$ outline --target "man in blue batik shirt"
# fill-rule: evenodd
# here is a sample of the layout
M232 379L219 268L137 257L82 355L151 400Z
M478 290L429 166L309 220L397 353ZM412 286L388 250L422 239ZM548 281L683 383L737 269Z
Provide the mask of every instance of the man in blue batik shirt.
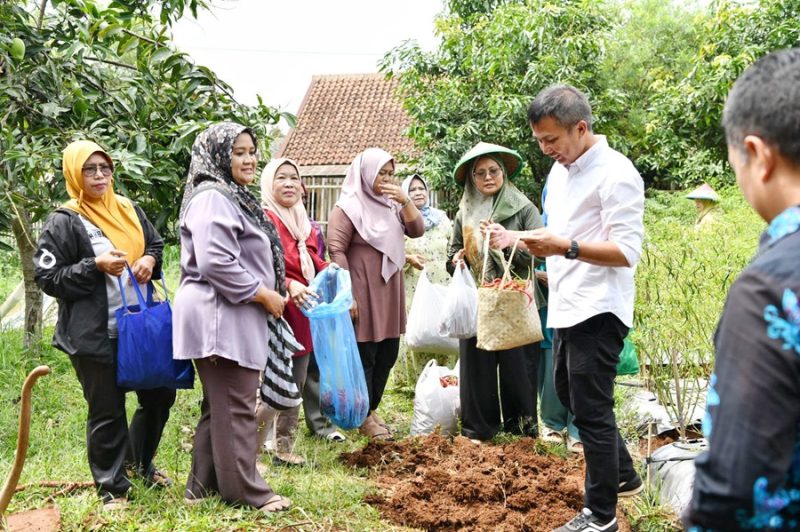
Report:
M689 531L764 530L800 530L800 307L797 302L800 295L800 48L770 53L748 68L737 81L728 97L723 117L730 162L745 198L769 225L761 239L757 255L732 286L715 336L716 362L709 392L709 407L704 429L710 442L709 451L698 457L693 499L683 518Z

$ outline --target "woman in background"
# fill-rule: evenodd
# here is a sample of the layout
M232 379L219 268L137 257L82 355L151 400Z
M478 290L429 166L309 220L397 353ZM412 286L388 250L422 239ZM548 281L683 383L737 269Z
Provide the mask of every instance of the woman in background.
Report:
M354 301L351 312L370 401L370 412L359 431L373 439L389 439L392 435L388 426L377 413L389 375L398 355L400 337L405 331L405 304L402 268L405 262L403 236L418 237L424 233L424 222L418 210L403 189L394 180L395 162L390 154L380 148L370 148L356 156L348 169L340 197L331 213L328 228L328 244L332 261L350 271Z
M425 232L421 238L405 238L405 251L404 280L406 296L406 313L409 313L420 274L424 269L431 283L446 285L450 277L445 266L449 240L452 230L452 224L445 212L431 206L427 182L421 175L415 174L403 181L401 186L420 212L423 219ZM395 380L413 386L424 364L432 358L443 358L436 355L413 351L401 341L400 356L403 361L403 375L399 376L395 372ZM448 365L452 365L456 361L440 360Z
M308 286L319 271L327 267L328 263L318 257L317 235L313 229L301 198L302 184L297 164L292 159L281 158L270 161L262 172L261 179L262 206L278 231L284 251L286 274L285 282L289 300L284 310L284 316L303 349L293 355L292 370L294 381L300 391L304 389L309 361L313 353L313 346L309 320L301 311L301 307L312 306L318 297ZM300 405L281 411L260 403L257 413L259 428L259 444L263 443L268 436L269 429L274 426L273 434L274 458L277 463L287 465L303 465L306 459L294 452L295 435L299 416Z

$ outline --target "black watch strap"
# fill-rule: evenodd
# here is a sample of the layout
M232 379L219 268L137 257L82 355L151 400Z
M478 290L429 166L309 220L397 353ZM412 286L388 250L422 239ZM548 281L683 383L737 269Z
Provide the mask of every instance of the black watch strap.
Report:
M565 254L565 258L570 259L577 259L579 252L579 248L578 244L576 240L572 240L569 248Z

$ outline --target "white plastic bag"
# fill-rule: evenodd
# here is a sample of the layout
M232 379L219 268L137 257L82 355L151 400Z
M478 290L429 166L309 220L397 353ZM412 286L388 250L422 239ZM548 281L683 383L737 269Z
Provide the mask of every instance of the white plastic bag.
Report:
M439 326L439 331L442 335L454 338L470 338L476 336L477 332L478 300L478 291L471 273L468 268L457 266L447 290L442 313L443 318Z
M419 277L408 318L405 339L406 343L412 350L427 353L447 355L458 354L459 348L457 340L440 333L439 326L443 316L444 300L448 289L444 286L431 283L427 275L427 270L423 269Z
M427 363L422 372L415 387L414 408L413 418L410 430L411 435L421 435L433 433L438 425L442 435L455 435L457 431L457 423L460 413L459 363L451 370L445 366L438 366L436 360L432 359Z

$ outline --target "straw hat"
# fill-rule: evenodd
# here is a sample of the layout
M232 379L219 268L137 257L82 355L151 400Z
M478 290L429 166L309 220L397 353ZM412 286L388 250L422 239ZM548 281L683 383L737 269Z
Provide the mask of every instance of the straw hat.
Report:
M707 200L715 202L719 202L720 199L718 195L711 186L705 183L703 184L686 195L686 199L701 200Z
M488 155L492 155L500 158L503 162L507 179L512 179L518 175L522 169L524 165L522 157L517 151L498 145L484 142L480 142L463 155L456 165L453 175L457 182L463 185L467 174L471 168L473 160L481 156Z

